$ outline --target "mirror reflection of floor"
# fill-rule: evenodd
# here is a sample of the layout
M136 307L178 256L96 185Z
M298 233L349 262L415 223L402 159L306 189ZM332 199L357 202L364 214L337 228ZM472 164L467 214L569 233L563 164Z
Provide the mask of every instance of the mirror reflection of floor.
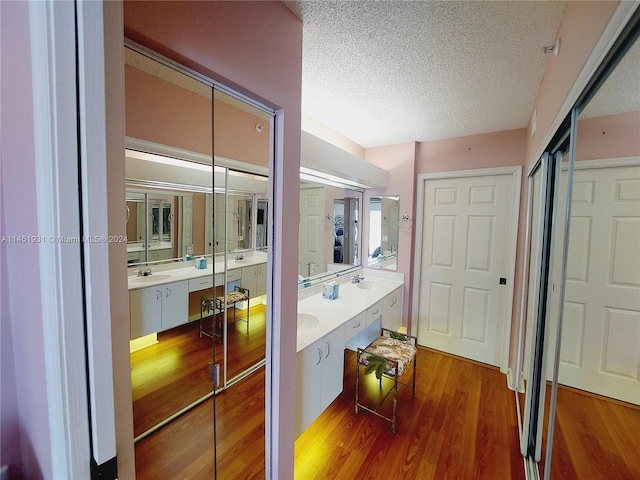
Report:
M134 424L134 436L137 436L211 392L212 385L209 379L209 365L213 357L213 345L215 344L216 363L223 364L223 345L218 338L214 339L204 336L200 339L199 322L195 321L158 334L158 343L130 354L132 368L131 372ZM228 347L227 379L232 378L264 358L266 341L266 307L260 304L251 308L249 334L243 321L233 322L233 312L229 312L228 329L227 333ZM245 312L238 312L238 316L243 316Z
M569 387L559 384L557 400L551 467L551 479L559 478L563 480L636 479L640 478L640 457L637 453L640 449L640 406ZM540 472L544 472L547 426L546 422L543 437L543 457L539 467ZM551 386L548 382L544 419L547 423L549 416L549 399L551 395Z
M217 430L215 438L217 445L217 470L219 479L235 479L264 478L265 472L265 389L265 369L262 367L216 396L216 406ZM135 444L136 480L174 479L207 480L214 478L213 400L208 400L159 430Z

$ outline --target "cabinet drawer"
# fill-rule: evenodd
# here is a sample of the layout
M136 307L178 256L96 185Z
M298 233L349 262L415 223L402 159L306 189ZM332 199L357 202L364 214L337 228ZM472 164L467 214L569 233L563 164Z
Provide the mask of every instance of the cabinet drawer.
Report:
M239 280L241 279L242 273L242 269L234 269L232 270L228 270L227 273L227 283L232 281Z
M212 274L207 276L191 279L190 279L188 284L189 292L192 292L207 289L213 287L214 280Z
M350 319L345 325L345 337L346 341L348 341L360 332L366 327L367 323L367 317L365 312L363 312Z
M366 313L367 316L366 321L367 325L371 324L377 319L382 316L383 312L383 301L381 300L369 308Z

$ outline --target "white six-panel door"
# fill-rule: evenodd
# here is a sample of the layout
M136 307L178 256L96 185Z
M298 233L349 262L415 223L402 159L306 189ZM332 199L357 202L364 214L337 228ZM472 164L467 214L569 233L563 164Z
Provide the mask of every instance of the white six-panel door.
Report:
M325 258L324 253L325 249L324 238L324 226L323 222L325 213L325 190L322 186L318 188L304 188L300 190L300 226L299 249L299 274L306 277L326 270ZM309 264L316 265L315 270L313 266L310 271Z
M418 344L493 365L502 365L505 322L510 322L512 295L514 245L515 236L514 221L517 226L517 206L514 210L514 174L483 175L479 172L477 176L424 179L423 190L421 239L417 249L421 250L416 300L414 300L414 317L418 323Z
M595 163L577 162L573 184L573 197L559 373L559 383L640 405L640 166L607 167L591 168ZM552 318L550 345L554 344L558 318Z

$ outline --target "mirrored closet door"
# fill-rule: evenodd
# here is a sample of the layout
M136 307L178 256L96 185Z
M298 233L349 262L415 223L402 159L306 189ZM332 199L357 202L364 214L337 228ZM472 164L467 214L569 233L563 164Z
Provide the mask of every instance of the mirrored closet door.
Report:
M640 428L640 232L640 101L637 87L640 83L640 49L638 42L640 15L636 12L626 30L616 42L548 147L548 152L530 172L527 240L528 268L523 279L524 284L522 374L516 383L524 393L517 397L524 400L521 445L530 478L560 479L601 478L637 478L640 474L640 462L635 454L640 448L637 432Z
M268 110L136 45L126 49L125 82L127 124L126 179L129 282L131 323L131 376L136 452L142 463L164 463L171 457L161 454L161 448L184 448L197 443L202 450L195 460L185 450L180 458L183 473L191 469L205 470L224 479L238 462L264 468L264 368L266 351L268 248L272 221L268 207L270 193L269 160L272 154L273 114ZM227 455L248 442L254 445L242 454ZM252 414L238 419L237 412L250 406ZM183 440L169 433L177 425ZM251 384L251 393L237 391Z
M637 432L640 427L640 145L640 95L640 42L636 39L588 102L580 108L576 124L575 161L568 195L560 196L563 201L570 201L569 210L562 204L561 209L570 212L563 297L561 323L552 320L549 340L556 356L547 373L547 379L556 381L554 402L555 416L548 432L552 446L548 478L637 478L640 474L640 461L635 453L640 447ZM568 461L572 456L586 459L580 462ZM562 178L571 176L563 169Z

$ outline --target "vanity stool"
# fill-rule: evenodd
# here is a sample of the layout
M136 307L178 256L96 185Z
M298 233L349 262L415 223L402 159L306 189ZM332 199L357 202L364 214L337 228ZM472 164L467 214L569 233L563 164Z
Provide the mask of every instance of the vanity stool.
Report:
M216 297L216 308L219 313L223 313L225 302L227 306L233 306L234 316L234 323L238 320L246 322L247 330L247 335L249 332L249 324L250 310L249 306L250 290L239 286L235 286L233 291L227 293L223 296ZM236 314L236 303L247 301L247 308L245 318L238 318Z
M381 335L366 347L357 349L356 366L356 392L355 413L359 414L359 407L393 423L391 432L396 433L396 419L398 383L412 387L412 397L415 397L416 366L417 348L417 338L387 329L381 328ZM382 397L375 409L360 403L360 372L363 368L366 374L374 372L379 380L380 390L378 395ZM378 411L388 396L393 392L393 408L391 417L386 416ZM412 380L410 384L398 381L413 362ZM393 383L390 389L384 395L382 389L382 377L391 379Z
M214 303L214 298L210 297L200 297L199 335L201 339L204 335L214 340L214 337L218 337L219 341L222 342L222 317L224 312L220 311L217 306L217 302ZM215 312L211 316L212 318L207 322L211 329L209 330L203 326L203 322L208 315L214 310L214 304L215 306Z

